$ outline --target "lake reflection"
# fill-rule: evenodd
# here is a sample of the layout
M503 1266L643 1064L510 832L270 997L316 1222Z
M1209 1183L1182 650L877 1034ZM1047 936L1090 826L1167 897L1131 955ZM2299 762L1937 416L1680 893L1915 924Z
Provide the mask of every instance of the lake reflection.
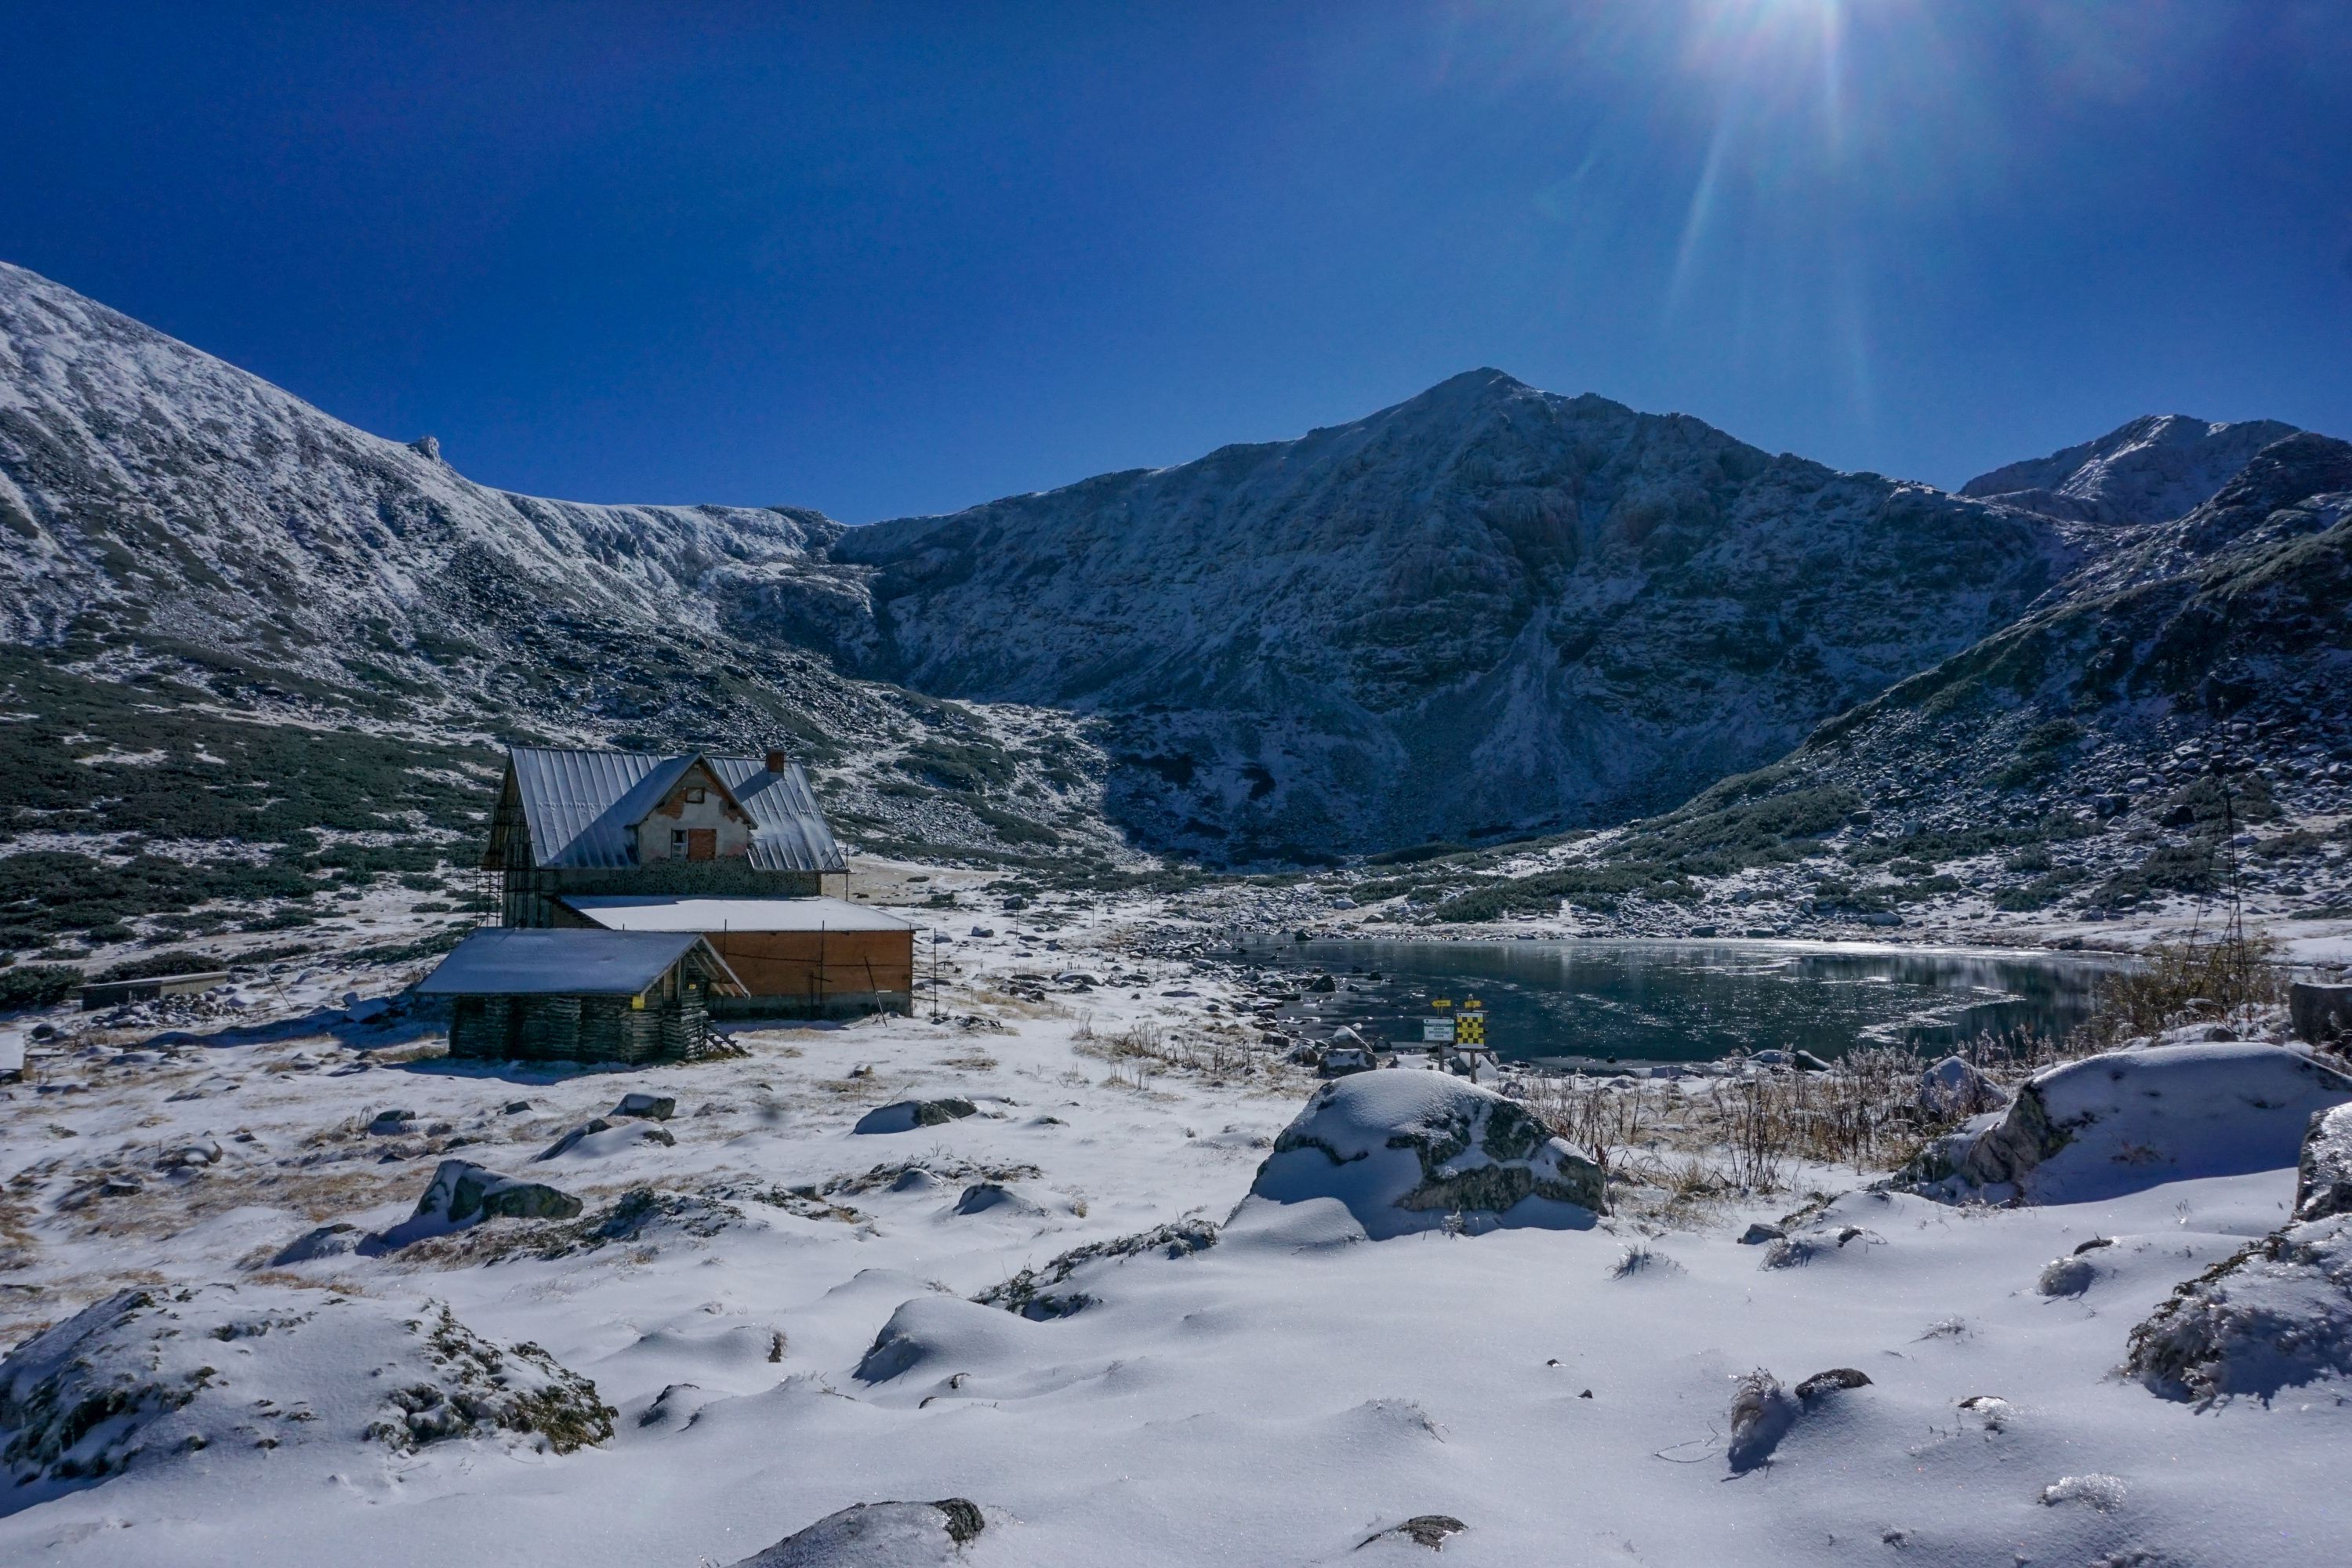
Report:
M1250 953L1276 968L1328 971L1343 986L1287 1009L1399 1044L1417 1044L1430 998L1476 996L1487 1005L1489 1041L1505 1058L1640 1062L1705 1061L1739 1049L1802 1048L1830 1058L1860 1045L1906 1044L1924 1050L1950 1047L1982 1032L2020 1029L2061 1034L2088 1016L2097 979L2114 961L2065 955L1777 942L1580 940L1568 942L1455 942L1339 941L1266 944ZM1381 973L1376 985L1352 971Z

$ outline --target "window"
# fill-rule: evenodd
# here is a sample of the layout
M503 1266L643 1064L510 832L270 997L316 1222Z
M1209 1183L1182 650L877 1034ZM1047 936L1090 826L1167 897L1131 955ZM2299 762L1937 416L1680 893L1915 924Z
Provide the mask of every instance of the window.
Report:
M684 830L673 830L670 836L670 851L673 858L684 858L688 851L688 833Z
M703 805L707 797L707 789L701 786L688 787L684 794L684 800L688 805Z

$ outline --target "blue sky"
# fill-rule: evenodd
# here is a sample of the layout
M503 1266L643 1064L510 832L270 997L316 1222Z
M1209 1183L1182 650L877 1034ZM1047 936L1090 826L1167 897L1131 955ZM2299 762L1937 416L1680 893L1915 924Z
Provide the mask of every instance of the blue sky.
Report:
M2352 435L2352 5L2277 0L1608 0L1604 3L994 5L10 5L0 71L0 253L188 340L383 436L438 435L452 463L484 483L583 500L805 503L853 521L936 510L1345 421L1483 363L1545 387L1696 415L1760 446L1948 485L2152 412L2276 418Z

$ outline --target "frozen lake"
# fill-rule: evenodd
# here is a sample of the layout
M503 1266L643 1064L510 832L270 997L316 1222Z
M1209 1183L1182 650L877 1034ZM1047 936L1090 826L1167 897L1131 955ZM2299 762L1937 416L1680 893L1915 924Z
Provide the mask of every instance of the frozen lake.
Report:
M1279 970L1328 971L1341 985L1332 994L1309 994L1286 1012L1356 1028L1393 1044L1417 1044L1432 999L1476 997L1486 1005L1489 1043L1507 1059L1559 1059L1592 1064L1706 1060L1740 1049L1803 1048L1829 1058L1861 1045L1904 1044L1932 1050L1990 1031L2064 1032L2088 1016L2098 978L2116 965L2111 958L2031 952L1776 942L1576 940L1486 942L1339 941L1259 944L1250 952Z

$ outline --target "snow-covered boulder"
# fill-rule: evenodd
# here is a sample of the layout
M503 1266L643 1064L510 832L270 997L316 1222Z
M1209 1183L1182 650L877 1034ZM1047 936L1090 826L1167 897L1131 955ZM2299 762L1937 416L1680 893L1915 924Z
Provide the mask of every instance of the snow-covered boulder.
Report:
M1255 1179L1250 1201L1281 1205L1335 1200L1372 1239L1442 1226L1454 1217L1474 1229L1496 1226L1584 1226L1606 1207L1603 1173L1591 1156L1548 1132L1541 1122L1516 1101L1448 1074L1411 1069L1358 1074L1321 1087L1280 1136Z
M2266 1398L2282 1388L2352 1372L2352 1104L2312 1117L2300 1162L2295 1219L2183 1286L2133 1331L2126 1367L2159 1394L2178 1399L2212 1399L2239 1394Z
M552 1145L533 1157L534 1162L568 1158L582 1160L600 1158L628 1152L646 1143L675 1146L677 1136L650 1120L630 1120L617 1125L599 1116L566 1131Z
M269 1286L214 1286L172 1291L161 1288L126 1289L17 1346L0 1361L0 1469L17 1485L53 1491L212 1448L215 1466L274 1450L340 1449L347 1468L352 1448L404 1452L451 1438L494 1439L565 1453L611 1437L613 1415L590 1382L561 1366L534 1345L507 1345L473 1333L438 1302L403 1308L370 1299Z
M941 1125L976 1114L977 1107L970 1100L957 1096L934 1100L900 1101L880 1107L863 1116L852 1130L858 1134L889 1134Z
M2352 1100L2352 1078L2291 1048L2255 1043L2216 1042L2107 1053L2048 1069L2025 1082L2003 1115L1976 1118L1960 1132L1937 1141L1906 1172L1906 1182L1935 1196L1977 1193L2048 1202L2094 1201L2170 1181L2281 1168L2295 1164L2305 1129L2315 1113Z
M993 1526L1001 1531L1005 1521L1001 1514L992 1521L991 1512L962 1498L929 1502L898 1501L855 1505L833 1513L733 1566L737 1568L924 1568L968 1561L967 1549Z

